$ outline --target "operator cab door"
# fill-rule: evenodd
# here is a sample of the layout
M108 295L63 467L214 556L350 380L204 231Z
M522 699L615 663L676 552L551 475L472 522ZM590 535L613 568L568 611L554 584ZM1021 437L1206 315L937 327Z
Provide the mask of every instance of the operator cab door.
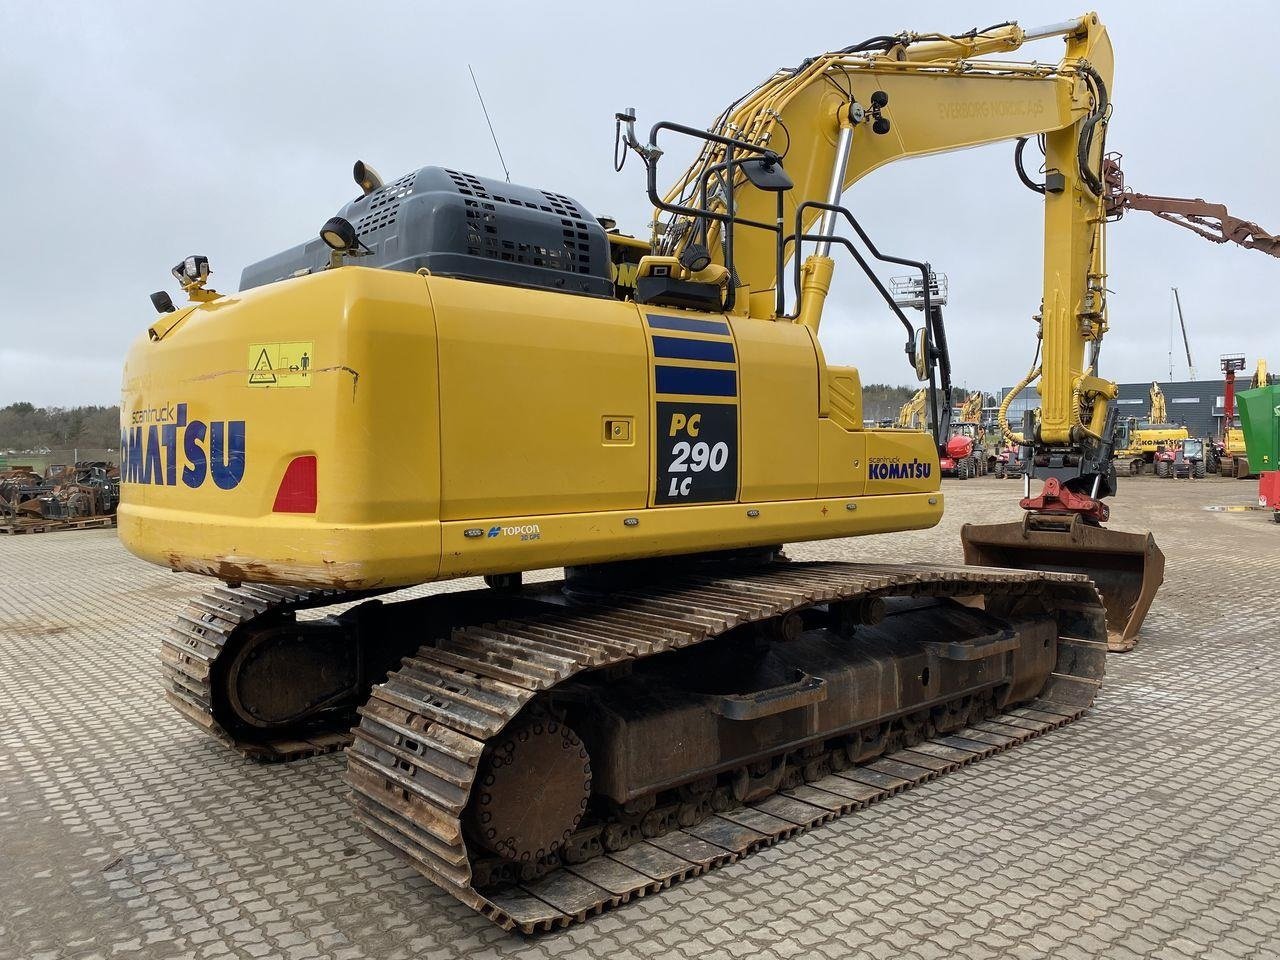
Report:
M818 372L815 346L807 330L794 324L641 306L649 354L654 415L653 474L650 504L655 507L814 498L817 486Z

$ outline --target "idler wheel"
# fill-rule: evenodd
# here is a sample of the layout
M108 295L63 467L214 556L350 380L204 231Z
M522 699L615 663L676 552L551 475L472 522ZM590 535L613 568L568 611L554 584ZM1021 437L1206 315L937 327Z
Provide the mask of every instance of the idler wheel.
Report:
M359 687L357 655L350 633L338 624L326 620L296 622L289 620L279 625L260 628L251 634L221 675L220 692L225 697L237 722L247 728L278 729L305 722L317 712L352 700Z
M559 849L574 832L586 810L591 789L591 765L587 751L578 735L562 722L546 717L533 717L503 731L485 753L478 776L471 818L472 833L484 847L504 858L521 861L537 860Z

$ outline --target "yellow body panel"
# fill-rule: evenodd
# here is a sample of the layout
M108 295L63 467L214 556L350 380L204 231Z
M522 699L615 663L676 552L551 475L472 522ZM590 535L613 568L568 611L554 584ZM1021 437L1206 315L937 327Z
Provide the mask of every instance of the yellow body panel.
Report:
M740 405L742 422L750 427L743 437L740 499L748 500L812 499L816 494L818 479L818 387L817 359L811 337L803 326L744 317L732 320L740 367Z
M640 318L633 304L445 278L428 279L439 342L439 388L443 462L441 516L450 521L510 515L600 511L643 507L648 492L648 366ZM630 443L604 443L603 420L631 418L636 425Z
M1246 451L1243 430L1237 427L1231 427L1226 431L1226 435L1224 443L1224 453L1229 456L1246 456Z
M833 367L830 379L810 331L797 324L642 307L626 302L359 267L343 267L199 304L155 338L139 338L126 361L122 415L124 454L120 536L130 550L156 563L231 580L352 588L401 585L459 576L710 551L932 526L942 516L936 453L924 433L863 430L850 419L859 406L857 370ZM252 345L310 344L305 388L298 388L300 351L289 353L290 388L265 386ZM278 512L277 493L292 461L315 457L315 512ZM819 416L821 385L835 391L835 419Z
M436 341L424 279L411 274L351 269L270 286L200 305L160 340L139 339L126 359L122 403L122 501L119 511L120 538L136 554L173 568L217 575L225 579L358 585L381 580L412 582L434 579L439 565L440 450L438 400L435 388ZM310 389L250 387L248 344L312 340L315 350ZM317 507L314 515L272 513L275 495L286 468L295 457L317 456ZM238 479L227 469L219 486L211 468L195 469L211 457L215 429L223 436L223 462L230 462L237 423L243 438ZM162 427L175 426L171 451ZM159 483L149 461L164 470ZM179 409L187 421L178 428Z

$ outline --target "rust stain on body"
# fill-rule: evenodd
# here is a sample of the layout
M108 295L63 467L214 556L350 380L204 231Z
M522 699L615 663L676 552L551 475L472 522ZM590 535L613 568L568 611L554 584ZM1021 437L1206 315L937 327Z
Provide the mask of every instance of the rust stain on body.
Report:
M167 558L169 567L175 571L193 573L211 577L230 583L253 583L341 590L366 590L383 586L383 580L360 575L358 564L327 560L323 561L323 569L288 559L264 561L238 557L199 558L170 553Z

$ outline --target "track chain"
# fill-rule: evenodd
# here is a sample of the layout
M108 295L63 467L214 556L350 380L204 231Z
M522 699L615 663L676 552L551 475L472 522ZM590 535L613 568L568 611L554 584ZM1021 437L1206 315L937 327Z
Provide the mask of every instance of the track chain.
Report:
M166 700L186 718L213 737L249 758L272 762L281 762L336 751L351 742L348 730L320 731L305 737L277 737L259 741L238 739L226 730L218 717L210 681L215 662L230 650L229 643L254 627L273 622L282 615L348 601L360 595L338 590L309 590L265 585L247 584L237 587L221 585L190 601L162 639L160 657Z
M714 868L1070 722L1087 710L1100 683L1106 646L1104 611L1093 583L1083 576L964 566L873 566L843 563L786 563L724 576L690 575L673 584L643 585L585 598L561 611L456 630L436 646L423 647L374 689L347 753L349 782L358 818L369 834L461 901L505 928L533 932L562 926ZM993 596L1035 595L1049 602L1059 622L1059 658L1054 672L1034 702L806 783L786 784L775 794L734 809L698 810L680 827L678 815L652 822L645 839L586 854L579 863L554 866L545 876L493 889L477 889L490 876L468 848L462 822L484 748L530 701L575 674L695 645L734 628L814 605L880 596Z

